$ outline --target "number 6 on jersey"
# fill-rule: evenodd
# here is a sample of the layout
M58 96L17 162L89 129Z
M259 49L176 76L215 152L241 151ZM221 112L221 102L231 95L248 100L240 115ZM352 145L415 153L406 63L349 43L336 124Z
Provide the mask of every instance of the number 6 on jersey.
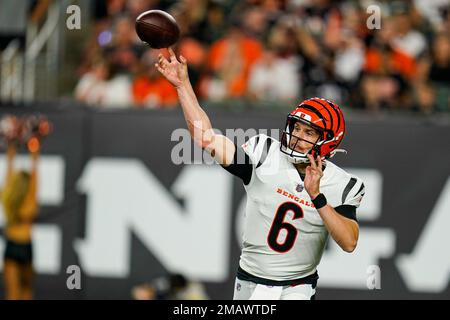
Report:
M272 225L269 232L267 241L271 249L278 252L283 253L288 252L293 246L295 242L298 232L295 226L291 224L283 221L289 211L293 211L294 215L292 220L300 219L304 217L303 211L301 207L295 203L291 202L285 202L279 206L274 218ZM284 229L288 232L283 243L279 243L277 240L282 229Z

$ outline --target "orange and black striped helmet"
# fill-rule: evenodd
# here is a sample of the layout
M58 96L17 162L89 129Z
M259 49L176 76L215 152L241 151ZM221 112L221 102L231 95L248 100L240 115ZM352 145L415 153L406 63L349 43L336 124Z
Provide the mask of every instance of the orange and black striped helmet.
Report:
M280 148L282 152L288 155L290 160L295 163L308 162L307 154L311 153L314 157L318 155L323 159L327 159L335 155L336 150L342 141L345 134L345 123L343 114L338 105L327 99L314 97L301 102L287 117L286 126L282 135ZM305 123L317 130L320 134L319 138L315 143L311 143L312 147L310 151L306 153L295 151L295 147L291 147L291 138L295 123L299 121Z

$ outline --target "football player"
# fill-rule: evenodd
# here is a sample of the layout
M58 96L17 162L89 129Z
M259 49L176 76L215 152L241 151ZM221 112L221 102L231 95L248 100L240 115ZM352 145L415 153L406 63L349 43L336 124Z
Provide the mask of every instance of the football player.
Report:
M357 244L359 233L356 211L365 192L363 182L358 178L349 174L328 160L336 153L345 133L344 117L339 107L330 100L314 98L303 101L289 115L280 141L262 134L252 137L242 146L237 146L228 138L213 131L209 118L199 104L189 81L186 60L182 55L178 60L173 51L169 49L169 59L160 54L156 68L176 89L189 130L195 142L210 153L219 164L232 174L242 179L247 195L246 215L243 238L243 244L234 291L234 299L314 299L318 276L317 269L329 235L345 252L353 252Z

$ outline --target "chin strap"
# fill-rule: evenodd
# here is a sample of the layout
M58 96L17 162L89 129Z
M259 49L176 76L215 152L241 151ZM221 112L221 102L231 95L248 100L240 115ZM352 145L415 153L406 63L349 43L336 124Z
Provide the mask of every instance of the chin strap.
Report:
M347 154L348 152L344 149L337 149L333 150L330 154L330 157L328 158L331 158L335 156L337 152L338 153L342 153Z
M286 154L287 157L290 162L295 164L306 163L310 163L309 159L307 158L297 158ZM322 161L329 159L335 156L337 152L338 153L342 153L347 154L348 152L344 149L334 149L329 155L329 157L323 158L322 157Z

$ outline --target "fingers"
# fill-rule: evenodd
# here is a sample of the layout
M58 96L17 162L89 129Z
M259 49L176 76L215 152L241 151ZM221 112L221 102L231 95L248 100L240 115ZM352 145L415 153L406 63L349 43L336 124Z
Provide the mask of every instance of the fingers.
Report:
M177 61L176 55L175 54L173 50L171 50L173 49L169 47L168 49L170 57L170 62Z
M309 165L306 169L307 173L312 174L316 173L321 177L323 176L322 163L320 156L317 157L317 164L316 161L312 155L308 154L307 156L310 161L310 167Z
M322 161L320 156L318 156L318 168L320 171L321 173L322 171Z
M169 63L165 57L160 53L158 56L158 62L160 67L164 67Z
M310 161L310 163L313 169L317 169L317 167L314 157L310 154L307 155L307 156Z
M187 63L187 61L185 57L181 55L180 56L180 60L183 65L186 65Z
M155 63L155 66L160 73L163 74L164 73L164 69L157 63Z
M166 68L169 63L165 57L160 53L158 56L158 63L155 63L155 66L161 74L164 74L164 72Z

